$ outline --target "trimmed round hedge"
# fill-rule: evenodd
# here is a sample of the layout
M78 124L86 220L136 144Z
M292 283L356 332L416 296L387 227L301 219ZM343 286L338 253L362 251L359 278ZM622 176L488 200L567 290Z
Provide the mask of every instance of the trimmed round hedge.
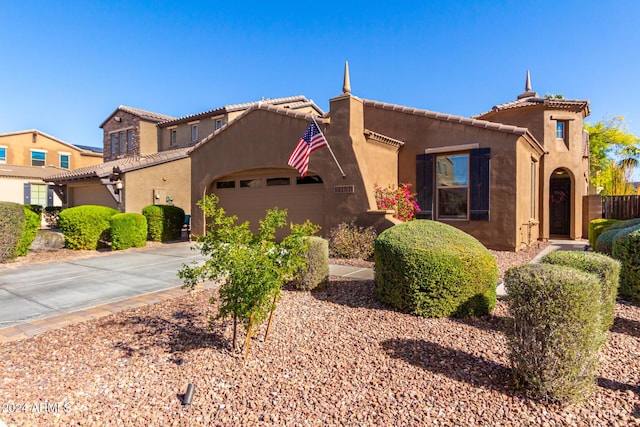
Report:
M25 219L25 210L22 205L11 202L0 202L0 262L10 261L16 257L17 250L24 227Z
M595 250L596 242L597 238L603 233L608 230L612 226L620 222L619 220L613 219L598 218L593 220L589 222L588 231L588 238L590 246Z
M613 225L606 231L600 235L596 241L595 251L606 255L613 256L613 242L617 235L628 234L634 230L640 228L639 224L628 227L622 228L616 226L620 224L625 221L621 222Z
M425 317L461 317L483 315L491 312L495 305L498 273L496 260L490 252L475 238L447 224L429 220L416 220L393 226L378 236L374 244L375 274L374 294L377 300L405 312Z
M39 228L41 224L41 216L26 206L23 207L25 216L23 232L21 233L16 250L16 256L23 256L27 254L32 244L36 237Z
M613 325L615 316L615 308L618 289L620 270L620 263L617 261L605 255L592 252L560 251L555 251L550 253L543 258L542 263L568 266L579 270L597 275L600 279L602 283L601 312L602 325L605 332Z
M181 233L185 218L185 213L183 209L172 205L150 205L143 208L142 213L146 217L148 229L148 240L157 242L175 240L181 239Z
M73 249L80 249L95 250L100 246L101 241L105 242L110 240L109 232L110 228L110 224L109 219L114 215L120 213L116 210L105 206L89 205L84 205L62 210L59 216L59 225L60 231L64 234L66 247Z
M602 285L598 276L565 266L546 264L529 265L510 268L505 273L505 285L510 316L507 325L506 333L509 340L509 358L516 385L528 390L540 399L563 403L583 400L595 389L600 350L605 341L606 334L602 327L601 308Z
M328 281L329 271L329 244L327 240L316 236L309 236L309 245L305 253L306 263L306 267L300 271L296 278L292 282L296 289L301 290L311 290L325 287Z
M110 221L112 245L112 250L121 250L133 247L145 247L147 239L147 223L146 219L142 214L132 213L119 213L111 217Z
M640 304L640 225L625 229L620 233L616 235L613 241L613 257L620 262L621 266L620 275L619 294L621 298L628 300L636 304Z

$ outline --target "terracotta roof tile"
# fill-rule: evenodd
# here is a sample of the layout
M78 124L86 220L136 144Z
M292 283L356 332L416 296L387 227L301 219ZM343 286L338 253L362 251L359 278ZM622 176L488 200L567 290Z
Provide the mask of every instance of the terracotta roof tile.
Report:
M189 148L180 148L172 150L164 151L140 157L127 157L110 161L100 164L67 171L53 175L48 178L52 181L62 181L96 177L104 177L109 176L112 172L114 167L118 167L122 172L126 172L144 168L188 157Z
M159 123L160 128L197 119L222 114L244 110L261 105L272 105L292 109L297 109L310 106L317 110L320 115L325 114L313 101L308 99L305 96L300 95L288 97L267 99L245 103L228 105L218 108L173 119ZM290 104L285 106L281 104Z
M423 116L438 120L446 121L498 131L523 135L529 133L527 128L520 127L482 120L447 114L412 108L405 107L394 104L385 103L371 100L362 100L365 105L389 110L398 111L409 114Z
M552 98L526 97L517 100L494 106L491 110L475 116L473 118L480 118L492 112L502 111L517 108L521 108L539 106L544 106L549 108L574 111L579 112L589 108L589 100L575 100Z

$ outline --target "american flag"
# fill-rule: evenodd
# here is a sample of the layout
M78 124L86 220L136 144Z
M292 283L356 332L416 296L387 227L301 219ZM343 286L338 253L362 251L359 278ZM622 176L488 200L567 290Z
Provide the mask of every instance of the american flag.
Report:
M310 153L322 147L327 145L327 141L314 122L312 122L298 142L294 150L291 154L288 161L288 165L298 170L302 178L306 176L308 169Z

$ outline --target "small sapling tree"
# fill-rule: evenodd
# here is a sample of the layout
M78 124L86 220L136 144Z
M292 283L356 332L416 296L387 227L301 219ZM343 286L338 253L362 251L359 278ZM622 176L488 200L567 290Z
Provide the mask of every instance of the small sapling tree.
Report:
M264 339L268 336L272 316L283 285L292 279L296 273L306 266L304 254L309 244L307 237L317 232L320 227L308 221L302 224L291 224L291 234L280 241L276 241L276 229L286 226L287 211L274 208L267 211L265 217L261 220L258 233L254 234L246 221L236 225L237 216L228 216L222 207L218 207L219 198L213 194L197 202L208 220L206 235L197 237L196 247L205 257L205 263L184 264L177 274L184 281L183 288L194 289L198 283L207 280L221 280L217 298L220 303L216 319L233 318L233 350L237 351L237 322L244 324L247 334L247 343L245 347L245 360L248 355L249 344L253 328L270 317ZM211 304L217 300L215 295L210 298Z

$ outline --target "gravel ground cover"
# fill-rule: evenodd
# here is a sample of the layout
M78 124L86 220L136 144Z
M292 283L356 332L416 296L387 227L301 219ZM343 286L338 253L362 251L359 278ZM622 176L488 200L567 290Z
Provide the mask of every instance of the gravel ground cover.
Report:
M327 289L311 292L283 291L268 341L262 341L264 326L252 341L248 362L230 351L231 323L216 321L210 330L209 319L217 308L207 303L212 291L200 291L157 304L70 326L24 340L0 345L3 373L0 385L0 420L14 426L64 425L187 426L195 425L246 426L290 425L405 426L427 425L474 426L478 425L585 426L640 425L640 308L621 302L616 307L616 319L604 350L596 394L584 404L560 407L534 401L512 387L503 327L507 307L500 301L491 316L463 320L419 318L389 310L374 301L371 282L332 277ZM181 396L190 382L196 386L192 405L182 407Z

